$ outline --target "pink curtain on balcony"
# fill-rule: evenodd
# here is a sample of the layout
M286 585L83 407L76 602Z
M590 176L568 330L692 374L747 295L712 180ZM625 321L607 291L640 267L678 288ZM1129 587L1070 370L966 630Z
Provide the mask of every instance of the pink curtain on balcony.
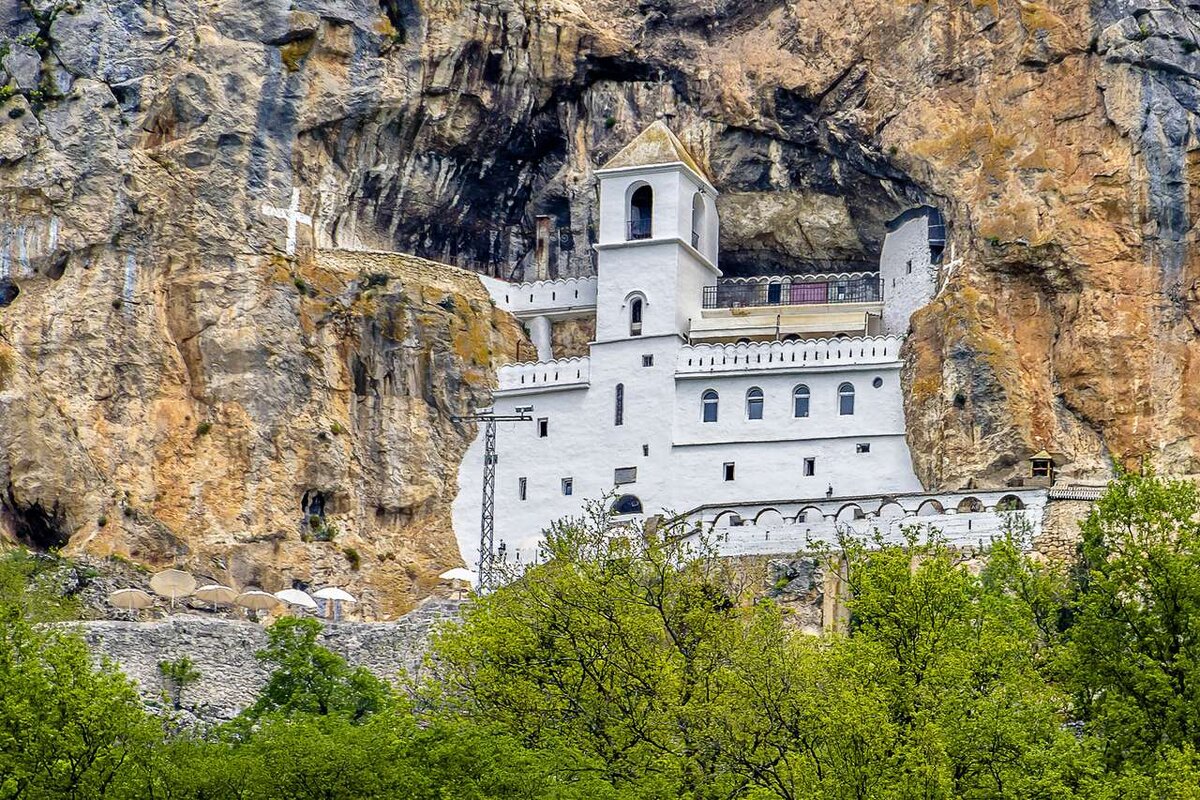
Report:
M828 292L828 283L822 282L818 283L800 283L792 284L790 288L790 304L814 304L827 302Z

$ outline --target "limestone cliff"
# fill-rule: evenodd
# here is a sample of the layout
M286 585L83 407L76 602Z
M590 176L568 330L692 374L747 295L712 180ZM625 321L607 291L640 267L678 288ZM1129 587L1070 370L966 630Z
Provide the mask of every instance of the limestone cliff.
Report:
M908 351L910 437L920 476L930 485L1006 479L1038 448L1062 452L1069 473L1105 472L1109 459L1152 453L1164 469L1197 473L1198 364L1195 237L1200 52L1196 6L1184 0L962 0L955 2L660 0L434 0L167 0L5 0L0 62L9 77L0 111L0 475L7 525L38 537L72 536L72 546L123 549L152 561L184 551L280 573L293 557L330 571L346 569L342 546L396 554L395 567L370 568L390 591L420 593L404 566L441 561L453 545L439 511L463 435L444 415L471 402L486 383L485 350L498 354L515 334L467 292L443 307L432 296L380 287L368 300L357 262L322 265L313 246L407 251L490 273L521 273L532 251L535 214L556 218L552 270L563 275L590 271L595 197L591 171L652 119L663 115L711 172L722 194L722 265L731 273L874 262L886 220L913 204L932 203L947 214L954 258L945 290L917 319ZM352 543L297 557L299 503L306 492L331 492L333 513L355 521ZM454 350L455 327L476 326L468 356ZM296 219L294 257L282 215Z

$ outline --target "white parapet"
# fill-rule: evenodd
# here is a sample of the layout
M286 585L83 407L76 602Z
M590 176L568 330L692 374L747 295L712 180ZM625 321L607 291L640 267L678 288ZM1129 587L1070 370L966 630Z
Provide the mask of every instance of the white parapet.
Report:
M496 305L521 319L543 316L551 318L567 318L595 313L597 293L597 278L592 276L522 283L512 283L490 278L481 278Z
M898 362L903 338L898 336L847 338L742 343L738 344L701 344L685 346L680 349L676 369L677 374L704 374L718 372L735 372L799 368L810 369L825 367L856 365L883 365Z
M540 391L544 389L559 389L573 387L586 387L590 380L590 359L586 357L575 357L548 361L530 362L502 366L497 370L498 386L495 394Z

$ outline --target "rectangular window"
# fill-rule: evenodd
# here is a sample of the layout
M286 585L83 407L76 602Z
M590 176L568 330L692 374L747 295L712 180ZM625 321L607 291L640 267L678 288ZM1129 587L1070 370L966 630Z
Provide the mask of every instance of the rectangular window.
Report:
M518 484L519 500L524 501L527 499L527 477L520 477L518 480Z
M548 437L548 418L539 418L537 422L538 438L544 438Z
M652 354L642 355L642 367L652 367L654 362L654 358Z
M649 454L649 445L647 444L643 444L642 447L643 456L648 458Z
M623 384L617 384L615 388L615 398L614 425L619 426L623 425L624 398L624 388Z
M815 458L805 458L803 462L803 472L804 476L815 476Z
M637 467L625 467L614 469L614 485L622 485L636 482Z
M870 452L870 443L856 443L856 453L862 454Z
M733 481L735 478L735 462L727 462L723 464L724 481Z
M573 478L563 478L561 482L562 495L569 496L573 494Z

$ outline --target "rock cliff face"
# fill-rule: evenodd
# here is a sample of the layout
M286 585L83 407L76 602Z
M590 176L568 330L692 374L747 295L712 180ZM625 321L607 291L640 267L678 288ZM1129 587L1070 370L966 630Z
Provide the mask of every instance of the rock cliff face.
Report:
M381 594L419 595L425 568L451 561L443 504L464 435L444 415L480 397L489 365L517 335L470 290L377 288L369 300L357 259L323 265L313 247L403 250L495 274L521 274L531 255L535 214L550 214L558 224L551 269L562 276L590 271L595 199L592 169L653 119L663 115L707 167L722 194L722 263L728 273L874 262L886 221L913 204L936 204L948 218L953 257L944 291L915 321L907 353L911 441L920 477L932 486L1011 477L1035 449L1062 452L1069 474L1099 473L1147 452L1169 471L1197 472L1199 358L1196 300L1198 6L1180 0L964 0L957 2L658 0L498 0L252 0L147 2L100 0L5 0L0 63L9 76L0 113L0 482L6 527L37 543L119 550L149 561L206 559L245 578L285 580L295 559L323 573L346 571L352 546ZM300 501L318 491L353 537L340 543L299 542ZM295 194L295 255L286 231Z

